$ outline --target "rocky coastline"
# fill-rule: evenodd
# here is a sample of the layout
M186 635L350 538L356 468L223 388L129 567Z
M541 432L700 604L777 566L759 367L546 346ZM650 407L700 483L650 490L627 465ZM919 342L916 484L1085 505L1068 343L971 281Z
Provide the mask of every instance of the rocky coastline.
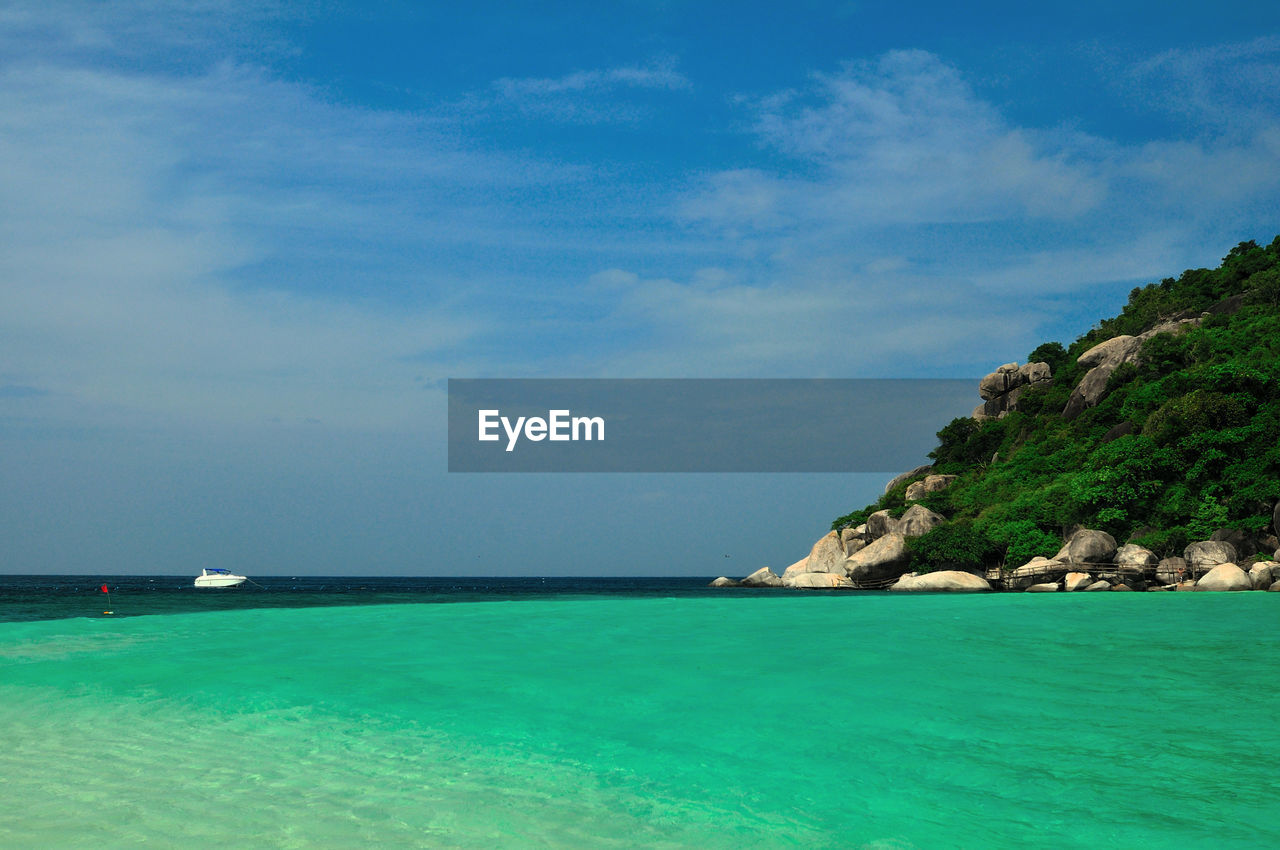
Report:
M1151 550L1130 541L1120 546L1108 532L1086 528L1072 528L1062 537L1060 550L1051 557L1036 557L1021 565L1006 565L977 572L938 565L937 571L913 572L909 541L947 523L947 518L917 502L950 486L958 476L933 473L932 467L923 466L898 475L886 484L886 494L906 484L901 507L874 512L857 526L837 528L815 542L807 555L778 573L766 566L739 580L721 576L710 583L716 587L882 590L904 592L1019 592L1280 591L1280 502L1273 508L1269 530L1261 533L1232 528L1217 529L1208 539L1192 542L1177 556L1160 558ZM1076 361L1088 371L1073 390L1061 415L1067 421L1101 402L1119 366L1136 362L1143 343L1158 334L1182 334L1200 324L1206 314L1167 320L1139 335L1113 337L1083 352ZM980 404L971 415L977 421L1002 418L1018 408L1025 391L1053 380L1049 363L1004 364L979 383Z

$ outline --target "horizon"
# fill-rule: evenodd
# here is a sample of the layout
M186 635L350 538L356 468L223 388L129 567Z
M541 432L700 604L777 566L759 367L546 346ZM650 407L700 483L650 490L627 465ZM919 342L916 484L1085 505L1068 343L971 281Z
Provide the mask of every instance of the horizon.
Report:
M994 4L808 2L786 10L762 3L487 4L447 10L408 4L207 3L190 7L17 0L0 9L0 429L0 571L7 575L184 576L215 565L253 576L277 568L302 577L689 578L782 569L803 556L834 518L876 500L891 473L448 473L445 392L449 378L972 378L1017 360L1045 341L1070 342L1121 308L1133 287L1216 264L1240 241L1271 242L1280 226L1280 7L1251 3L1082 5L1030 12Z

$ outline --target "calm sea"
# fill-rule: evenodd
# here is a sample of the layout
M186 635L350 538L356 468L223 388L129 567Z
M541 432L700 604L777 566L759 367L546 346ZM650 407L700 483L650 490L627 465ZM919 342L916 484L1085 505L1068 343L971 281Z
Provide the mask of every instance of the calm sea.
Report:
M102 579L2 577L0 581L0 847L497 847L1252 848L1280 846L1280 783L1270 740L1280 709L1280 658L1265 638L1276 630L1280 594L845 595L704 590L702 580L258 579L266 588L196 592L188 578L109 578L112 616L103 616Z

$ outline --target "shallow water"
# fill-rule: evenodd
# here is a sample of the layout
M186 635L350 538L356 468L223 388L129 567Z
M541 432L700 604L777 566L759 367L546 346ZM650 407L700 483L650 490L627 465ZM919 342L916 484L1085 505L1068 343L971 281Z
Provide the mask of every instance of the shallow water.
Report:
M86 618L0 623L0 798L0 846L120 847L149 842L163 846L650 847L1259 847L1280 845L1271 722L1280 712L1280 662L1264 638L1277 624L1277 594L1140 594L1035 596L705 595L678 585L672 594L508 596L501 601L230 610L121 618Z

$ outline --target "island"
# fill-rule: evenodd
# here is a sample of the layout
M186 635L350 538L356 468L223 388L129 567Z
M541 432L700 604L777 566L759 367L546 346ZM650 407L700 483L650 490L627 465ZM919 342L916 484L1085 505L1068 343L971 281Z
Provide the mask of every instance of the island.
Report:
M879 501L838 518L805 556L779 573L766 566L739 580L717 577L714 586L951 591L1095 592L1280 590L1280 251L1280 235L1264 248L1251 240L1236 245L1216 269L1194 269L1132 290L1120 315L1100 321L1068 346L1048 341L1029 353L1026 364L1005 363L980 380L976 410L941 427L930 463L892 478Z

